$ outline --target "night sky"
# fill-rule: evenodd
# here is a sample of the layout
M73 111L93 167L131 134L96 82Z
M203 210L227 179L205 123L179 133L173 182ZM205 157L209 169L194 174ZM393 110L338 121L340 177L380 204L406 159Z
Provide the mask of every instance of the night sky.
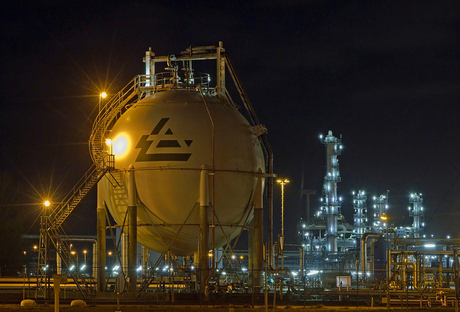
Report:
M58 202L91 165L87 144L98 105L98 95L103 89L114 95L136 75L144 73L143 57L150 46L157 55L178 54L188 46L217 45L220 40L229 54L260 120L268 129L268 138L274 153L274 172L292 182L286 186L285 216L287 241L295 241L295 223L305 215L305 207L300 205L299 194L303 175L305 188L316 190L318 195L312 198L312 211L318 209L325 169L325 150L318 137L331 129L336 136L342 135L344 148L339 160L342 179L338 191L343 198L342 212L352 224L352 191L365 190L369 196L384 194L389 190L390 217L395 225L410 225L412 221L407 215L409 194L416 191L423 194L427 234L460 236L460 180L459 97L460 93L459 58L460 3L456 1L295 1L188 1L183 4L166 1L44 1L2 1L1 14L1 124L2 146L1 170L12 174L23 187L23 193L15 206L23 217L26 234L39 234L32 226L44 197ZM91 194L64 225L69 234L95 234L95 194ZM280 232L280 187L275 185L275 234Z

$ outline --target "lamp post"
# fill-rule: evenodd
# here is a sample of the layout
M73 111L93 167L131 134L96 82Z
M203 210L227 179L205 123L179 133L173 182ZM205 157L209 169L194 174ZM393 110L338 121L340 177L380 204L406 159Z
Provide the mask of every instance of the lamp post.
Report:
M48 275L48 270L47 270L49 258L49 249L48 226L48 210L51 204L50 200L45 200L43 203L43 208L42 213L40 217L40 237L38 253L37 276L37 289L36 296L37 298L39 288L39 284L44 283L44 297L47 298L48 296L48 288L49 284ZM44 278L44 282L42 279L39 278Z
M78 270L78 253L74 250L73 250L69 253L71 253L71 255L75 257L76 265L71 267L69 270L71 270L75 268L75 270Z
M288 182L289 184L289 180L286 179L282 180L280 179L276 181L281 185L281 224L281 246L279 247L283 247L279 250L282 250L282 269L284 269L284 187Z
M102 100L107 97L107 93L106 92L102 92L101 94L100 92L99 99L99 113L101 110L102 104Z
M385 213L380 216L381 221L385 222L386 226L386 251L387 259L386 263L387 279L387 300L386 305L388 310L390 307L390 256L388 239L389 239L388 217Z

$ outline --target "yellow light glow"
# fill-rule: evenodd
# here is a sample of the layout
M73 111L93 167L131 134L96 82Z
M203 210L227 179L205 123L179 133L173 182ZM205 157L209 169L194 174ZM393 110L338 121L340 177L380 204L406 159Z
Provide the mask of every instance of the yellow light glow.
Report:
M35 245L34 244L33 249L37 250L35 249L38 249L38 247L39 246Z
M107 93L106 92L102 92L101 95L102 98L106 98L107 97Z
M127 134L123 133L120 133L113 139L112 144L112 152L117 158L118 159L122 158L128 154L130 146L130 140Z
M112 140L110 139L106 139L106 141L105 141L107 146L111 146L112 144Z
M44 203L45 207L49 207L50 205L50 203L47 199Z
M87 252L87 250L83 250L83 253L86 254Z
M382 215L381 217L380 215L380 219L383 221L386 221L388 219L386 215Z
M290 182L288 179L284 179L284 180L279 179L278 178L277 183L284 184L286 184Z
M213 253L208 253L208 257L213 257Z

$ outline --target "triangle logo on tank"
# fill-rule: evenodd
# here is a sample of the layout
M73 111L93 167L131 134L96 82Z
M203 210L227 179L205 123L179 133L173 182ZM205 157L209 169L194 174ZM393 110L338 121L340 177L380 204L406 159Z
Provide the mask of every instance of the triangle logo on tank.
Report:
M159 135L161 131L165 136L174 135L170 128L167 128L167 130L163 130L166 124L170 118L161 118L160 120L149 135L143 135L137 143L136 148L140 149L139 153L136 159L136 162L157 161L188 161L192 153L148 153L148 151L151 146L156 140L149 140L149 136ZM182 146L178 140L170 139L160 139L156 144L155 148L160 150L164 148L176 148L180 149ZM184 144L189 148L193 140L184 140Z

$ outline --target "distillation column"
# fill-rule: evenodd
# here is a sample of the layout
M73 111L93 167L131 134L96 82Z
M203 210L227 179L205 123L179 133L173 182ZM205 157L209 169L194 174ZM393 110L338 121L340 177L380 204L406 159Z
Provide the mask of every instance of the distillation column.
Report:
M374 232L379 233L383 232L387 226L381 221L380 217L387 214L388 204L388 197L384 195L380 195L381 196L377 197L374 196L373 215L374 218L373 227Z
M354 218L354 232L357 236L357 243L363 233L364 235L366 228L368 219L367 216L367 197L364 191L359 190L358 193L353 192L353 196Z
M413 204L412 210L410 206L409 209L409 216L414 218L413 219L412 230L414 239L415 238L419 238L420 236L420 232L421 232L424 225L422 221L424 215L423 211L422 202L423 204L422 194L411 194L409 201L409 203Z
M322 144L326 145L326 175L324 179L323 191L324 199L324 205L322 209L326 214L327 229L326 233L327 237L327 251L332 252L337 252L337 219L340 214L340 203L337 194L337 183L341 181L337 156L341 154L342 147L341 140L333 136L332 131L329 131L327 136L325 137L320 136Z

